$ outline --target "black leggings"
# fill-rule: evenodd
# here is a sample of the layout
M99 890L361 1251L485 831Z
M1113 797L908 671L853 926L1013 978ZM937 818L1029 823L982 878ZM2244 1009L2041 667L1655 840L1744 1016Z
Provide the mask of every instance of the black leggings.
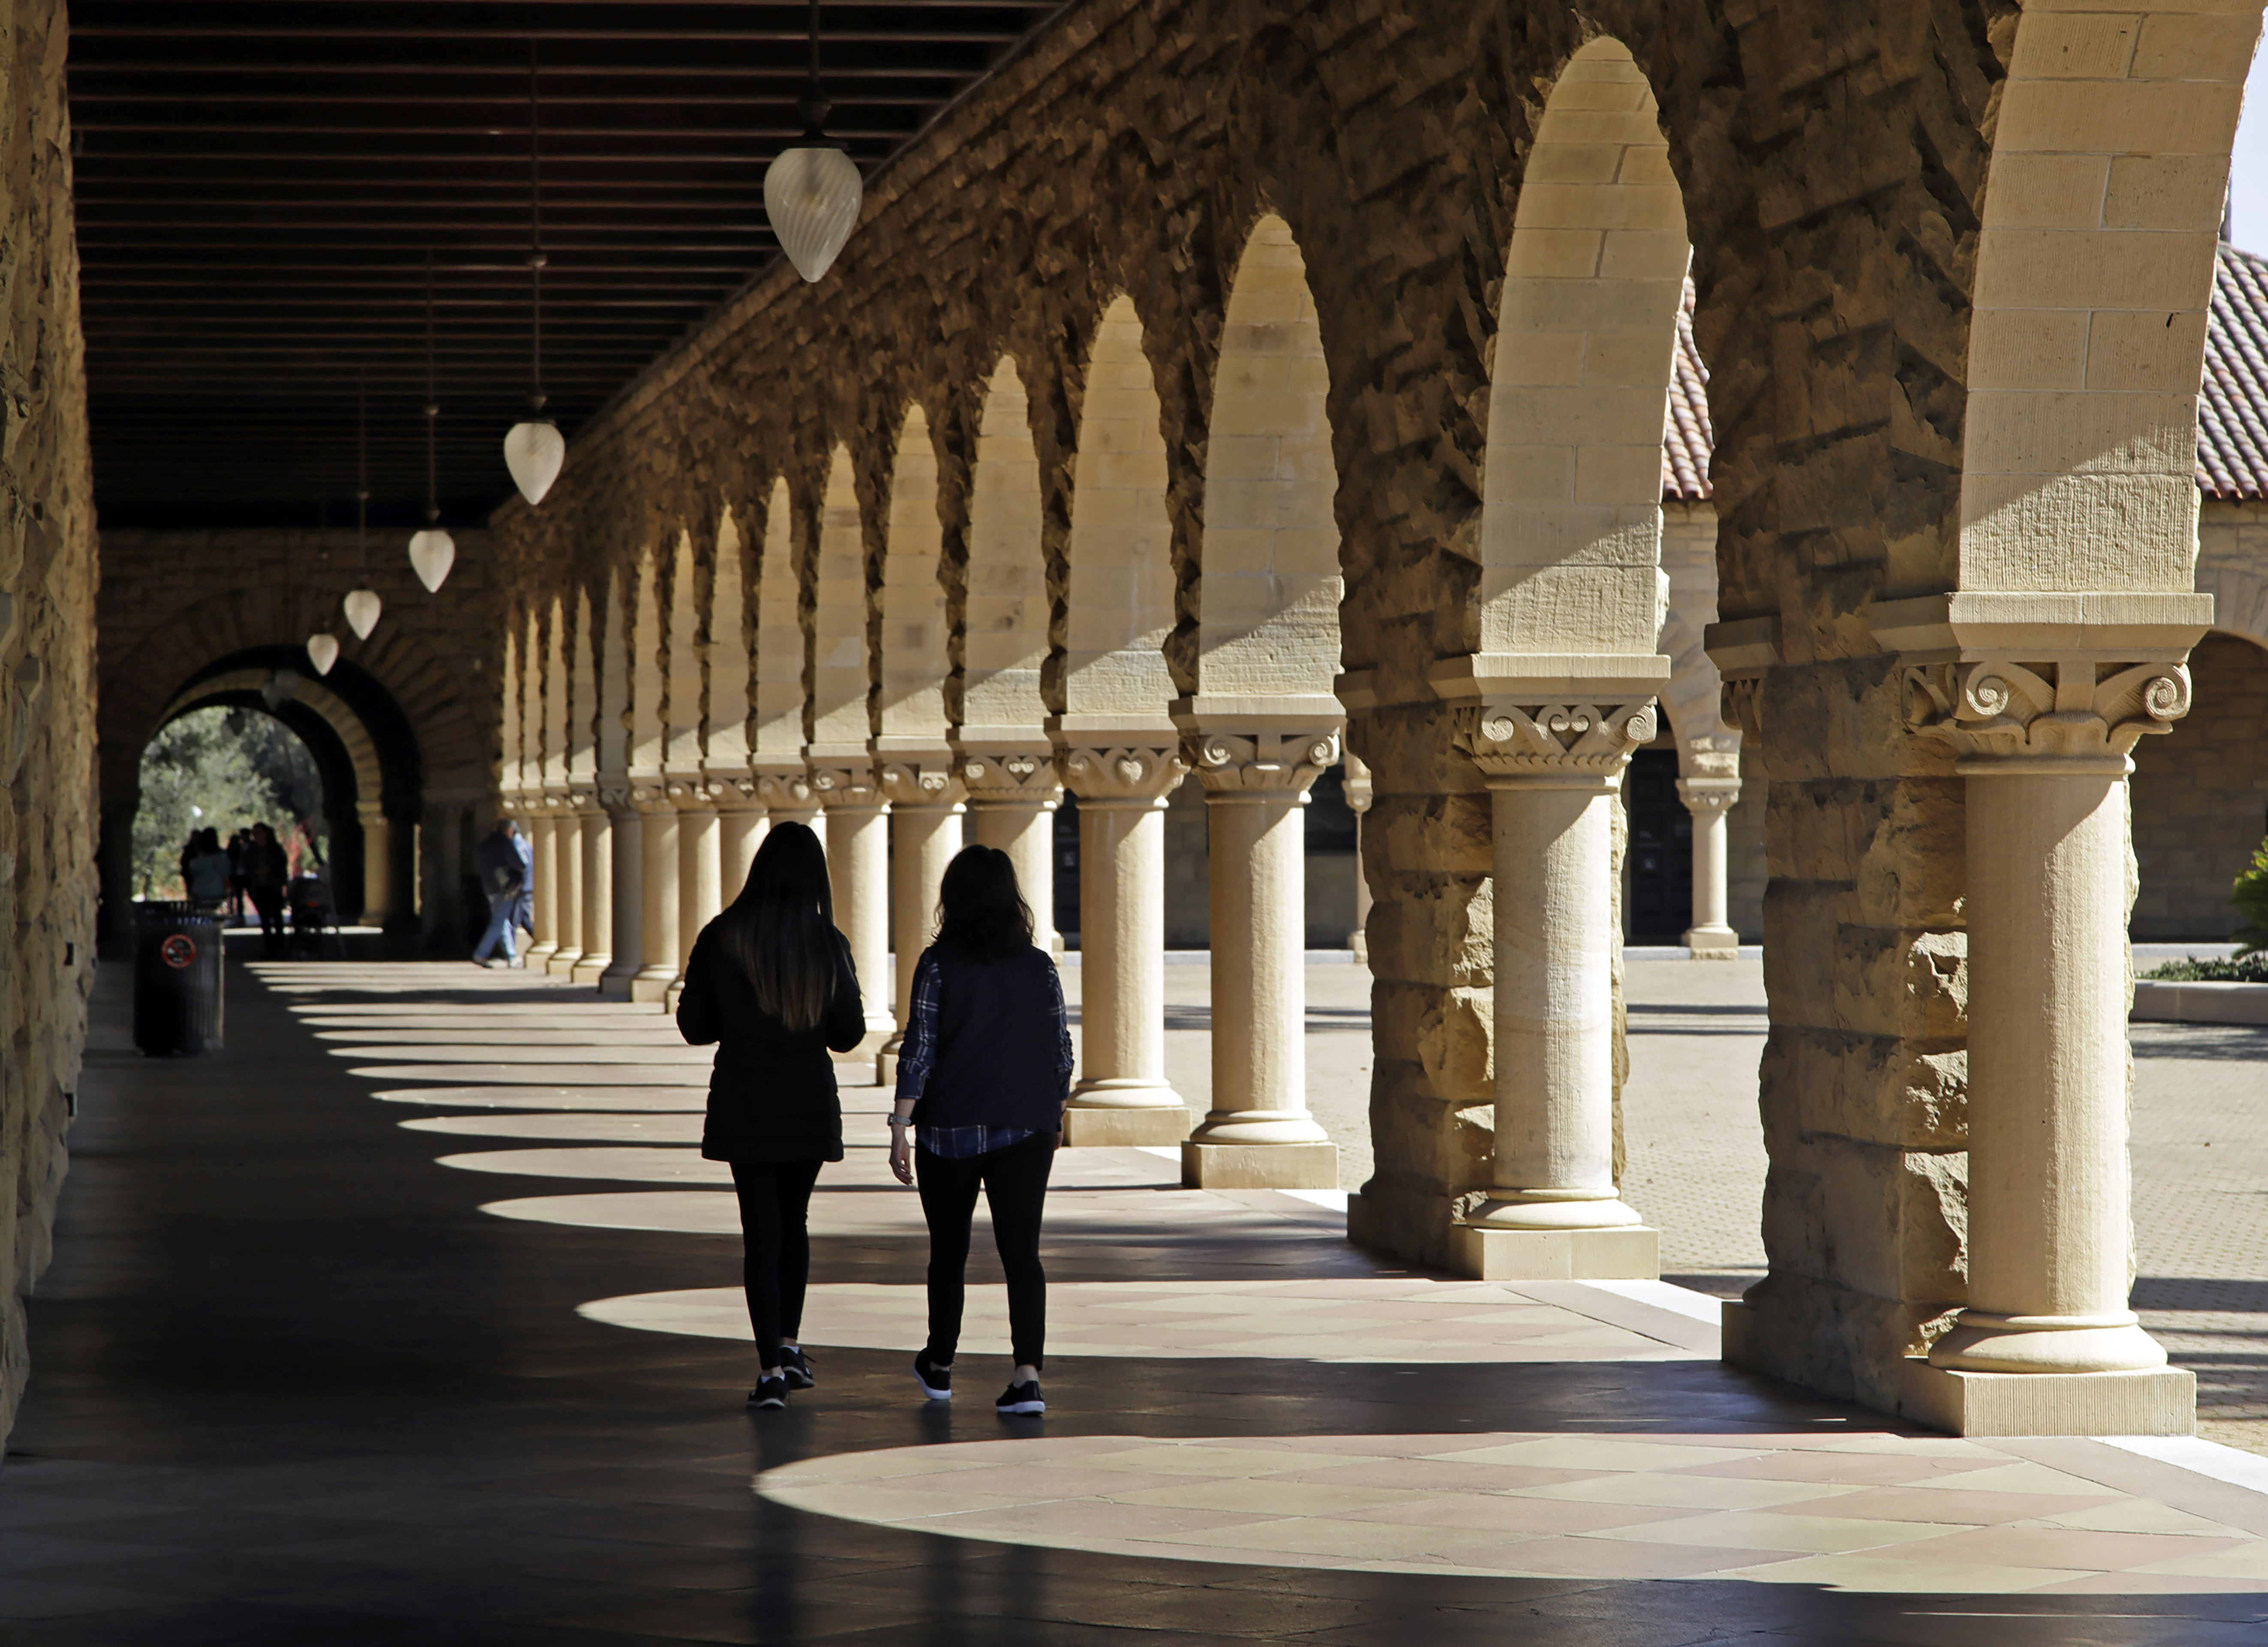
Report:
M1005 1272L1014 1358L1019 1365L1043 1365L1046 1307L1045 1275L1039 1254L1042 1208L1057 1139L1050 1131L979 1156L954 1159L917 1148L918 1189L932 1244L927 1275L929 1307L928 1356L939 1365L952 1363L961 1332L973 1215L980 1184L989 1204L996 1246Z
M813 1161L730 1163L744 1237L744 1289L762 1370L779 1368L783 1341L798 1337L809 1269L808 1203L822 1163Z

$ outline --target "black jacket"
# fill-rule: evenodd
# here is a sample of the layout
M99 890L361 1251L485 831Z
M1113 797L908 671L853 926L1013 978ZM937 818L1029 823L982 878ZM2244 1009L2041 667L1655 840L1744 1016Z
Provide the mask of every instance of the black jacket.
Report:
M863 1006L847 941L836 933L837 973L824 1022L815 1029L792 1032L759 1006L747 976L722 947L714 920L701 932L689 957L677 1011L677 1023L688 1044L719 1045L711 1075L702 1149L703 1158L740 1162L838 1161L843 1158L841 1112L835 1067L828 1053L856 1048L866 1031Z

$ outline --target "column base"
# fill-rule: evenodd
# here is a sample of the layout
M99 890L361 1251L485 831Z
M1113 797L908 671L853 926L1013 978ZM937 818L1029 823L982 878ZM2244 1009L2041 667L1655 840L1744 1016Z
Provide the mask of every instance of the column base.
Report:
M531 947L521 953L521 957L528 970L537 971L546 971L550 958L556 953L557 946L555 942Z
M1484 1281L1660 1279L1659 1231L1644 1225L1589 1230L1493 1230L1458 1222L1451 1228L1451 1267L1458 1274Z
M662 1003L665 1012L674 1016L675 1012L684 987L684 981L681 975L672 979L662 996Z
M1683 934L1683 942L1695 959L1737 960L1740 943L1738 934L1728 927L1700 927L1690 929Z
M554 954L545 964L545 971L552 977L571 979L578 956L575 952L562 951Z
M1182 1143L1183 1185L1191 1188L1224 1189L1332 1189L1337 1187L1338 1147L1331 1142L1276 1144L1216 1144L1189 1141Z
M578 959L571 971L571 980L575 985L597 986L602 994L607 993L603 979L612 964L612 956L601 956Z
M645 1004L659 1004L664 1001L669 988L677 977L674 968L649 968L639 971L629 979L629 997L632 1001Z
M1069 1147L1121 1147L1166 1146L1184 1143L1192 1127L1191 1112L1177 1104L1151 1107L1085 1106L1075 1098L1064 1112L1065 1143Z
M1970 1372L1934 1367L1918 1357L1909 1357L1903 1370L1900 1404L1905 1416L1963 1437L2191 1435L2195 1432L2196 1383L2194 1373L2178 1368L2066 1374Z

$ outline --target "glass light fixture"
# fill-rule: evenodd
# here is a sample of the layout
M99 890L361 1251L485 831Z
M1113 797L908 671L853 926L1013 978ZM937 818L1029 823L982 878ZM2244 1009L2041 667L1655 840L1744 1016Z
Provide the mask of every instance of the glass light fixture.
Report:
M531 249L526 260L532 277L532 382L529 418L516 425L507 432L504 445L506 464L519 491L532 507L540 505L563 466L566 442L555 424L541 416L547 400L541 385L541 271L549 261L541 247L540 208L540 97L537 59L531 43L530 79L530 165Z
M357 543L362 584L347 594L342 603L345 617L358 639L366 639L378 624L383 608L379 595L369 586L366 528L369 491L367 477L366 424L366 373L358 386L357 448Z
M428 468L428 497L425 528L412 535L407 550L412 567L429 593L438 593L453 565L456 550L452 536L438 527L438 513L436 457L436 431L439 410L436 388L435 345L435 313L432 255L429 247L426 259L427 395L424 406Z
M863 199L859 171L841 144L823 137L822 128L831 106L821 89L819 2L811 0L809 36L810 70L808 85L797 107L806 126L802 140L777 157L767 169L764 181L765 210L771 226L789 260L806 283L816 283L828 271L855 225Z
M336 638L327 632L318 632L308 639L306 648L309 658L318 676L327 676L340 655L340 645Z

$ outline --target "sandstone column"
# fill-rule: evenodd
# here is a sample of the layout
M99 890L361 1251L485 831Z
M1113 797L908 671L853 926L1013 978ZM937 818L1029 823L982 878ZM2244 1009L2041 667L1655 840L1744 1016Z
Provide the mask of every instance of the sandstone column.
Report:
M1741 784L1737 778L1701 777L1679 780L1677 789L1691 817L1691 927L1683 940L1695 958L1737 959L1739 937L1728 924L1727 853L1727 813L1740 798Z
M612 958L598 983L602 996L632 999L634 979L643 962L644 910L644 816L637 804L637 787L627 787L608 790L603 796L608 814L611 852L612 927Z
M729 907L740 896L770 823L767 814L756 797L757 787L754 779L744 778L713 786L719 815L719 864L721 906Z
M578 797L571 794L558 797L551 815L556 901L554 920L555 949L545 968L553 977L571 978L581 954L584 884L584 862L580 838L582 823Z
M582 936L580 951L571 974L573 983L598 986L614 961L614 853L612 817L594 791L578 796L582 887Z
M1467 1274L1493 1278L1651 1278L1659 1274L1658 1237L1617 1195L1613 1163L1613 843L1617 790L1631 750L1655 735L1653 704L1515 704L1491 701L1459 712L1460 742L1484 775L1492 800L1494 1142L1490 1196L1454 1230L1454 1251Z
M895 1028L889 965L887 807L871 764L814 765L810 782L826 814L825 838L836 925L848 939L863 998L868 1032L858 1051L867 1055L876 1054Z
M961 846L964 790L953 773L951 751L941 748L932 751L896 752L878 761L879 781L889 802L890 875L896 1028L877 1054L877 1084L889 1085L895 1080L898 1052L909 1019L915 966L932 934L942 876L947 864Z
M1183 749L1207 794L1211 896L1213 1098L1211 1111L1182 1146L1184 1183L1193 1187L1331 1188L1337 1184L1337 1148L1307 1109L1305 1088L1305 808L1310 786L1340 755L1335 727L1244 734L1209 729L1191 731Z
M1062 792L1050 748L1002 750L981 746L966 750L959 770L968 796L968 833L976 843L1004 851L1012 860L1020 887L1035 916L1035 942L1053 955L1062 954L1062 940L1055 929L1053 903L1053 827Z
M357 801L357 814L364 832L362 924L384 927L396 915L393 827L375 799Z
M642 785L632 792L640 821L641 852L638 965L630 979L630 994L632 1001L661 1004L679 970L680 896L680 830L677 811L662 786Z
M1369 768L1350 750L1344 755L1344 790L1346 802L1355 819L1355 923L1349 938L1349 947L1359 963L1368 964L1367 928L1372 897L1362 853L1362 837L1365 820L1375 797Z
M703 928L721 909L721 851L719 815L704 782L694 779L669 783L668 792L678 817L678 916L676 973L665 994L665 1006L674 1012L693 945Z
M2132 1267L2126 1023L2132 988L2125 928L2132 897L2126 782L2132 749L2144 733L2165 730L2190 707L2189 674L2176 658L2120 667L2091 654L2080 635L2066 657L2026 664L2017 654L1965 646L1962 661L1911 669L1911 697L1925 732L1952 743L1967 790L1969 1305L1908 1378L1908 1410L1964 1434L2187 1434L2194 1424L2194 1377L2174 1369L2129 1307ZM2128 624L2123 661L2139 650Z
M532 901L533 936L521 959L530 971L542 971L558 946L555 924L556 909L556 867L552 816L542 796L532 794L524 801L519 816L520 828L527 832L534 862Z
M1189 1135L1189 1115L1182 1097L1167 1083L1164 1069L1164 949L1165 811L1169 795L1189 768L1173 747L1117 746L1068 748L1059 760L1064 783L1078 797L1080 835L1081 1071L1065 1116L1066 1141L1072 1146L1154 1146L1181 1143Z

